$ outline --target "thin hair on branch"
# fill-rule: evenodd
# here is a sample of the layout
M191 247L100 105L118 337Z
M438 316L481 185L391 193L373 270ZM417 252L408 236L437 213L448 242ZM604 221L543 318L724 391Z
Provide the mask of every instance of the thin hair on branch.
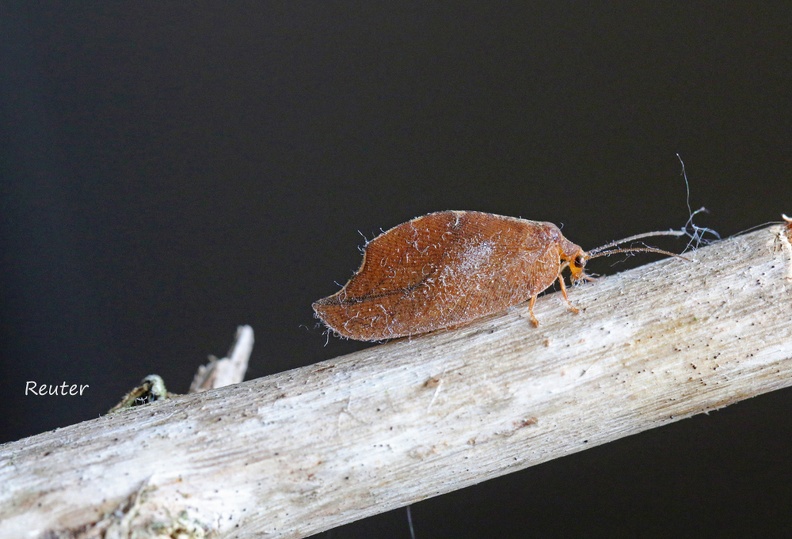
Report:
M685 182L686 192L686 204L689 216L687 221L683 229L690 240L683 251L686 252L694 243L696 248L711 243L711 240L706 240L704 236L709 233L713 235L718 240L722 239L720 235L716 230L710 228L697 226L693 221L696 215L700 213L709 213L709 211L703 206L695 211L691 211L690 200L690 192L689 181L687 176L684 162L678 152L676 155L681 165L681 173ZM689 228L693 232L688 232Z

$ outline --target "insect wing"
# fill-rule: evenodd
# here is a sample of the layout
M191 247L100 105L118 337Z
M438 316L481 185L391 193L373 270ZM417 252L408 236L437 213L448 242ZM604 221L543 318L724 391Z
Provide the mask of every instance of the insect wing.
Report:
M343 336L360 340L378 340L422 333L467 322L522 302L551 284L557 273L558 257L555 242L548 238L548 224L476 212L449 212L435 213L420 217L389 230L368 243L361 267L340 292L313 304L318 316L331 328ZM546 277L537 278L537 269L552 268L555 259L551 280L536 291L538 281L547 281Z

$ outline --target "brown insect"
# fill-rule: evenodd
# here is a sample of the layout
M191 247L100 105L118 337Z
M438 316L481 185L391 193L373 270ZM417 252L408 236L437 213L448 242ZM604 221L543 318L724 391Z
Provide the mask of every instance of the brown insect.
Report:
M460 325L528 301L529 313L534 327L539 324L532 310L538 295L558 280L564 298L573 312L579 311L569 302L562 272L568 266L573 282L592 279L584 271L588 259L619 252L648 251L677 256L673 253L652 248L610 249L624 242L657 235L684 235L681 231L655 232L634 236L587 252L565 238L555 224L471 211L443 211L419 217L390 229L366 244L361 268L339 292L313 303L314 312L328 327L341 336L357 340L372 341L415 335Z

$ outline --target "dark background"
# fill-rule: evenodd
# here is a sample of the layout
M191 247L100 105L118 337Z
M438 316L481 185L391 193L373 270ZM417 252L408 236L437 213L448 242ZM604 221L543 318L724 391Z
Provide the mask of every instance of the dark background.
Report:
M461 4L312 2L188 3L16 3L0 7L0 65L2 320L0 441L12 440L100 416L145 375L156 371L177 393L186 391L193 372L208 354L224 355L239 324L252 324L257 338L248 378L299 367L362 348L363 344L324 338L309 303L336 290L359 265L361 238L433 210L472 209L563 223L566 236L586 248L642 231L683 226L688 214L677 152L688 167L692 206L711 209L697 221L727 236L791 212L792 144L792 4L627 2L593 6L582 3ZM792 390L784 390L414 505L412 511L418 538L560 536L780 536L792 529ZM399 510L334 530L331 537L408 537L405 511ZM24 397L24 381L91 384L83 397Z

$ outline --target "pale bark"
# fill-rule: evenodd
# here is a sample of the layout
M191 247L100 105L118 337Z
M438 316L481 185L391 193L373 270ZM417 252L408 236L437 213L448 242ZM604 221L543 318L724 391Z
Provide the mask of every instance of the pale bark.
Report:
M128 410L0 446L0 536L7 537L39 536L57 530L65 536L150 537L183 531L189 537L213 532L218 537L300 537L479 482L792 384L792 254L787 227L773 226L686 254L690 260L668 259L571 289L569 298L582 312L571 314L557 293L540 298L534 310L542 325L532 328L525 305L459 329L381 345L347 356L236 385Z
M237 331L236 337L226 358L218 359L211 357L208 364L199 368L191 384L189 392L194 393L223 387L243 382L254 343L254 332L250 326L240 326Z

